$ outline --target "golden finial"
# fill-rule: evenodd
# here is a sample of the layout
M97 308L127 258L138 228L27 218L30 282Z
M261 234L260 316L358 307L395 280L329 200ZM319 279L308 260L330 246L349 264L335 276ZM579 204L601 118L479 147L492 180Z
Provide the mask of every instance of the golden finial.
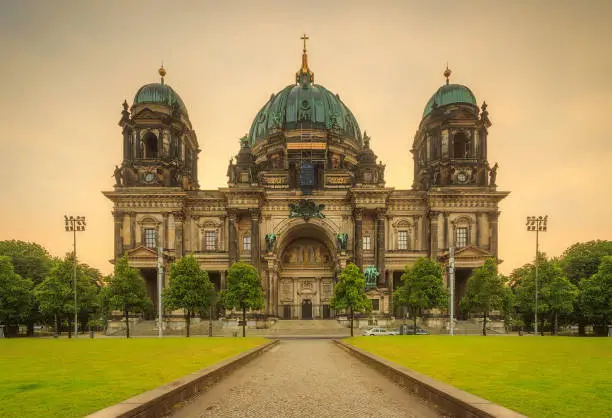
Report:
M300 81L301 74L306 75L310 83L314 82L314 76L313 72L309 68L308 63L308 59L306 46L306 42L309 38L305 33L300 39L304 40L303 41L303 47L302 64L301 69L297 72L296 77L296 82L299 83Z
M163 60L161 66L158 71L158 72L161 77L161 83L163 86L164 82L164 78L166 74L166 71L163 65Z
M452 72L448 67L448 62L446 65L446 68L443 74L446 79L446 83L448 86L449 82L449 78L452 73Z

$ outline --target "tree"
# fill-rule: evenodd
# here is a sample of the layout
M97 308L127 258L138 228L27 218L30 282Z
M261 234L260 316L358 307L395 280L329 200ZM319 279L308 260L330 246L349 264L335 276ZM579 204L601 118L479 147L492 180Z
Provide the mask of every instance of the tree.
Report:
M439 263L425 257L420 257L412 267L406 266L404 272L401 277L402 285L393 293L394 300L397 305L407 307L413 320L415 331L416 327L417 316L423 316L423 310L441 307L445 307L448 302L448 294L444 286L442 278L442 268Z
M263 308L266 305L259 275L255 268L249 264L240 262L236 262L230 268L228 274L228 286L222 295L224 306L231 309L240 309L242 312L242 325L243 329L242 336L246 337L246 309L252 309L254 310Z
M552 317L553 327L553 334L557 336L558 330L558 318L560 314L568 314L572 312L574 308L574 303L577 299L578 295L578 288L569 281L557 263L554 267L554 274L548 282L543 285L542 292L543 298L547 306Z
M120 310L125 318L126 324L126 337L129 338L129 312L143 312L152 309L152 303L146 292L146 285L144 280L137 269L129 266L127 255L125 255L116 261L113 275L109 276L107 280L106 285L102 290L104 304L110 309Z
M181 258L170 266L170 273L169 286L163 292L163 301L165 306L170 309L183 309L186 323L187 337L190 337L190 319L197 313L201 314L214 304L216 293L213 285L210 281L207 272L201 269L196 259L191 255L181 257Z
M31 279L33 288L42 282L49 272L52 265L52 259L47 250L38 244L14 240L8 241L0 241L0 256L6 256L10 257L15 273L24 279ZM30 313L22 319L27 326L29 335L33 335L35 323L40 321L41 317L36 299L33 297L33 303L30 304Z
M568 278L574 285L579 286L581 280L586 279L597 273L600 264L603 257L612 255L612 241L595 240L587 242L574 244L567 249L562 256L561 265ZM578 323L580 335L585 335L585 327L589 321L582 309L582 298L578 298L575 302L572 316L575 323Z
M337 310L349 310L351 335L354 335L353 321L355 312L370 312L372 308L372 304L365 292L365 287L366 283L364 275L356 265L349 263L342 271L336 284L334 290L334 295L330 303L333 308Z
M597 273L588 278L582 279L580 283L581 293L580 297L584 314L587 319L593 321L597 335L604 335L607 327L612 319L612 256L604 256L601 261Z
M486 260L483 266L474 270L473 274L467 281L465 296L460 301L461 308L465 311L483 313L483 335L486 336L486 324L489 313L493 310L502 308L504 301L504 281L502 276L498 274L496 260L492 258Z
M53 262L53 266L45 279L35 289L35 295L39 305L40 313L47 319L52 319L58 333L58 322L65 319L69 325L69 336L71 336L74 313L74 259L72 254L67 254L63 260L58 259ZM97 288L88 275L88 267L77 265L76 283L77 287L77 312L86 323L90 315L96 309L97 299Z
M0 324L6 325L8 333L11 328L16 329L21 322L28 317L33 301L32 292L32 280L26 279L15 273L10 257L4 256L0 256Z

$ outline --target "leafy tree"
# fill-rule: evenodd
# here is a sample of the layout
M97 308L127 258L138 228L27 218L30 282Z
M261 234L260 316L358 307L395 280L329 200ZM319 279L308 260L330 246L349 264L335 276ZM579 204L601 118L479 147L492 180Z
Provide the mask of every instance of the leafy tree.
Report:
M557 263L554 267L554 274L549 281L544 284L542 291L543 298L552 318L553 326L553 334L557 336L558 330L558 319L559 315L568 314L572 312L574 308L574 303L578 297L578 288L570 282L564 274L560 267Z
M109 309L121 310L126 322L126 337L129 338L129 312L143 312L152 309L152 303L146 292L146 285L144 280L137 269L129 266L127 255L125 255L116 261L113 275L107 278L106 285L102 290L102 304Z
M460 304L461 308L465 311L483 313L483 335L486 336L486 324L489 313L493 310L502 308L504 301L504 281L502 276L498 274L496 260L492 258L486 260L483 266L474 270L473 274L467 281L465 296L461 299Z
M6 256L10 257L15 273L24 279L31 279L34 287L42 282L49 272L52 265L52 258L46 250L38 244L14 240L0 241L0 256ZM29 304L30 308L30 313L21 320L28 326L28 334L32 336L34 329L34 324L41 321L41 317L36 299L33 298L33 303Z
M4 256L0 256L0 324L7 326L7 331L18 326L30 314L30 310L33 303L32 291L32 280L26 279L15 273L10 257Z
M448 302L448 293L444 286L442 278L442 268L440 264L426 257L420 257L412 267L406 266L404 272L401 277L402 284L394 293L394 300L397 305L407 307L413 320L414 328L416 329L417 316L422 316L424 310L428 309L445 307Z
M197 313L202 313L215 303L215 299L216 293L213 285L210 281L207 272L201 269L196 259L191 254L180 258L177 262L173 263L170 268L170 277L169 286L163 292L163 301L165 306L170 309L183 309L186 323L187 333L188 338L190 335L190 319Z
M561 265L568 278L574 285L579 286L581 280L586 279L597 273L600 264L603 257L612 255L612 241L595 240L587 242L574 244L567 249L562 256ZM580 335L584 335L586 326L589 320L582 309L582 299L578 298L574 304L574 310L572 316L574 323L578 323Z
M53 321L58 332L58 322L65 319L69 325L69 336L71 335L74 316L74 259L72 254L67 254L63 260L55 260L49 274L35 289L35 295L39 305L40 313ZM77 265L76 283L77 287L77 314L86 321L97 305L97 288L82 265Z
M246 309L260 309L264 307L265 301L260 279L259 275L255 268L250 264L239 262L235 262L230 268L228 272L228 287L222 294L223 301L226 308L233 309L240 309L242 313L243 338L246 336Z
M582 307L586 318L594 322L596 331L598 335L605 335L606 328L612 319L612 256L604 256L599 266L597 273L588 278L582 279L580 283Z
M334 288L334 295L330 303L333 308L337 310L349 310L350 318L351 337L354 335L353 321L355 312L370 312L372 308L372 304L365 292L366 279L364 275L356 265L349 263L342 271L339 276L339 279Z

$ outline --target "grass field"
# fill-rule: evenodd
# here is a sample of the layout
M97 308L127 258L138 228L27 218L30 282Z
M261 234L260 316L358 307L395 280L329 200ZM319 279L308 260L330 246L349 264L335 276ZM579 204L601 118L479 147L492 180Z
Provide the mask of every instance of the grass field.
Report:
M351 344L433 378L532 417L612 417L612 338L532 337L391 336L387 337L357 337L346 340Z
M10 339L0 340L0 417L61 417L82 416L159 386L256 346L263 344L266 340L262 338L175 338L157 339L153 338L123 339Z

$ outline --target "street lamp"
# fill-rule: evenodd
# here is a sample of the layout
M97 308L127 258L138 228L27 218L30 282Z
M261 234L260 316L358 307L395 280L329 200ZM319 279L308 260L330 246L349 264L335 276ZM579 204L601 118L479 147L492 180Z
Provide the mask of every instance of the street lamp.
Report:
M528 231L536 231L536 245L535 268L535 335L538 335L538 263L539 241L539 232L546 232L547 228L547 215L545 216L528 216L526 225Z
M65 228L66 232L73 232L74 263L73 274L74 307L74 333L76 338L78 334L78 319L77 296L77 267L76 244L76 232L85 231L85 226L86 224L84 216L77 216L76 218L72 216L69 217L65 215Z

